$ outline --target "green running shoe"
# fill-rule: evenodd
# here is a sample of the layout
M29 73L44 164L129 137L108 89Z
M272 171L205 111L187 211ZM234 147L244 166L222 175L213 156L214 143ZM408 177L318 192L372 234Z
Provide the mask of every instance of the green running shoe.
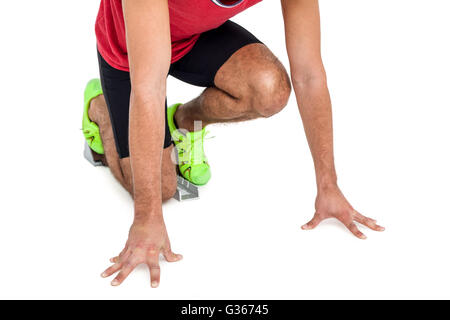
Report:
M84 108L82 126L82 130L86 140L89 146L92 150L98 154L102 155L104 154L104 150L102 142L97 124L91 121L88 114L90 103L92 100L103 93L100 81L99 79L94 79L89 81L85 89L84 96Z
M211 177L210 167L204 153L203 144L204 138L207 133L205 129L195 132L185 132L185 134L178 130L174 122L174 115L176 111L181 104L176 104L168 107L168 124L171 135L176 147L178 154L179 170L183 177L192 183L196 185L202 186L207 184Z

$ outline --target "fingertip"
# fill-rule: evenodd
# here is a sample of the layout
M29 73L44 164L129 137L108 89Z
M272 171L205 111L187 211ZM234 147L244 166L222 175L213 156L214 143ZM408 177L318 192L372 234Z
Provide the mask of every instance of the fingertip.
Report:
M120 284L120 282L116 279L114 279L111 283L112 286L119 286Z
M159 282L157 281L152 281L151 284L152 289L153 288L157 288L159 286Z
M107 276L106 272L104 272L100 275L102 278L106 278Z
M300 228L303 230L311 230L312 228L307 224L304 225Z
M172 262L177 262L183 259L183 256L180 254L171 253L166 255L165 256L166 261L171 263Z
M358 237L363 240L366 240L367 238L367 236L361 233Z

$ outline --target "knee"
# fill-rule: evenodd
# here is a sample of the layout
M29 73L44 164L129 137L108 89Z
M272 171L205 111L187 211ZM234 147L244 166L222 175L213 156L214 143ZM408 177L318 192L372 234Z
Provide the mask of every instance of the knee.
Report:
M171 179L163 179L162 188L162 201L164 202L170 200L175 194L177 190L177 180L175 174L174 177L169 178Z
M252 79L250 86L253 92L251 94L252 96L251 101L252 109L261 117L268 118L278 113L287 105L291 91L291 85L289 77L284 67L280 63L280 67L275 65L255 73Z

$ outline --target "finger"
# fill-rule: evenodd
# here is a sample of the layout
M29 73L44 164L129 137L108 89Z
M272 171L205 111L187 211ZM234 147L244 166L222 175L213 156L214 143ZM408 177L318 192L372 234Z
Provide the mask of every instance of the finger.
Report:
M352 223L354 222L347 224L346 227L357 237L361 239L366 239L367 237L359 230L355 224L356 223Z
M183 256L181 254L177 254L173 253L171 249L168 249L163 252L164 257L167 262L177 262L183 259Z
M160 273L159 258L159 254L157 251L153 251L149 253L149 257L147 263L150 270L151 282L151 287L156 289L159 285L160 281Z
M128 256L127 251L128 253L128 245L125 246L125 247L119 255L110 259L110 262L115 263L116 263L120 262L121 258L122 260L125 255L127 255L128 258Z
M306 224L302 226L302 229L305 230L311 230L315 228L316 226L320 224L320 222L324 219L319 216L320 215L315 214L312 220L310 221Z
M119 285L126 279L136 266L135 264L131 264L130 262L126 262L123 266L121 270L117 276L111 283L112 286L117 286Z
M104 278L108 277L115 273L119 270L121 269L121 264L115 263L117 264L115 264L104 271L101 275Z
M363 215L359 212L355 210L354 211L354 216L357 217L361 218L366 219L375 223L378 222L374 219L370 218Z
M355 221L362 224L375 231L380 231L380 232L385 230L385 228L376 224L376 221L370 218L366 217L361 214L357 212L356 213L354 217Z

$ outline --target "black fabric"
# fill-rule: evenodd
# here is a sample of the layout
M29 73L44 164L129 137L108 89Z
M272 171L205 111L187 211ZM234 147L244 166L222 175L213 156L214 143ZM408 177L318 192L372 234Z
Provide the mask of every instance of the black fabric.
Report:
M129 107L131 91L130 73L113 68L98 54L100 70L101 83L111 122L117 151L121 159L129 156L128 136L129 130ZM167 121L167 112L165 112L165 135L164 148L169 147L172 143Z
M190 52L181 59L171 65L169 74L182 81L196 86L205 87L214 87L214 79L217 72L234 53L246 45L254 43L261 43L254 35L241 26L231 21L228 21L218 28L214 29L202 34Z
M255 36L239 25L230 21L228 21L219 27L202 34L191 51L181 59L170 66L169 74L182 81L196 86L207 87L213 87L215 75L218 71L233 54L241 48L249 44L256 43L261 43ZM128 137L129 119L129 106L131 90L130 73L116 69L111 66L98 54L101 82L110 117L116 145L116 148L120 158L124 158L129 157ZM170 133L167 122L167 114L166 112L165 131L165 136L164 149L172 145Z

